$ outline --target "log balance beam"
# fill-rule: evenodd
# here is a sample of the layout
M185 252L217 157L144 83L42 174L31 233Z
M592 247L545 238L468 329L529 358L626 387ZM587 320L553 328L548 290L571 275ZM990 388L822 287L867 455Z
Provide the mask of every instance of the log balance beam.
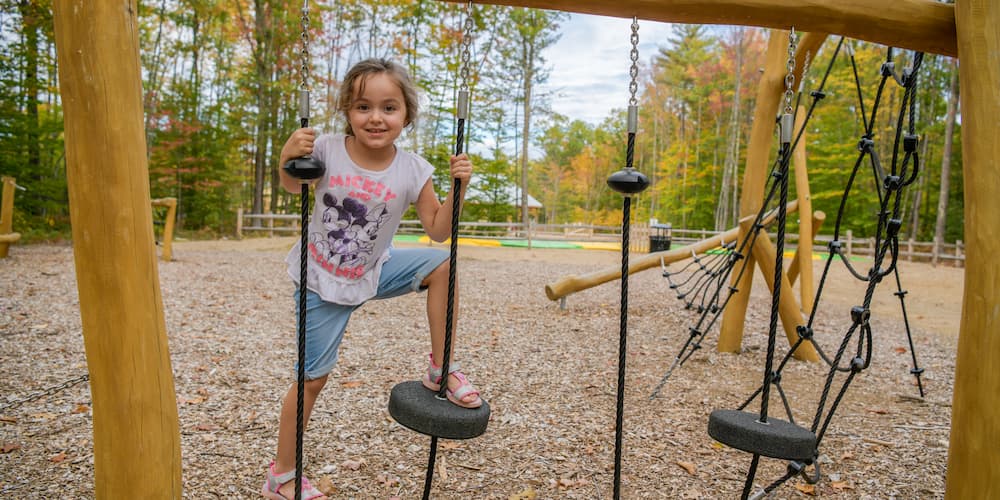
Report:
M680 261L722 247L725 243L735 241L739 236L739 226L720 234L686 246L666 251L650 253L630 261L628 271L629 275L655 267ZM545 286L546 296L552 301L558 300L576 292L622 278L620 265L584 275L569 275ZM792 292L790 282L785 277L782 284L782 295L779 305L779 312L789 343L794 344L798 339L796 327L802 324L802 317ZM765 233L757 238L751 249L751 253L760 257L770 256L771 263L770 271L773 276L774 247ZM810 361L818 361L818 355L810 344L802 344L793 355L798 359ZM767 225L774 221L778 212L773 209L762 218L761 225ZM798 211L798 200L793 200L786 205L787 213L792 214ZM752 223L757 216L756 215L741 218L741 223ZM762 267L762 271L766 272L767 268Z

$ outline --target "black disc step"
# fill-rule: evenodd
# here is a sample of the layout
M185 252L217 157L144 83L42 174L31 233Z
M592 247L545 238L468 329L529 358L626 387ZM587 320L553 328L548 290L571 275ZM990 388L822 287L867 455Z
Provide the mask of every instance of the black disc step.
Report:
M778 459L801 461L812 461L816 449L816 435L809 430L789 422L769 416L766 423L759 422L760 414L734 410L715 410L709 415L708 434L718 441L731 447L752 453Z
M485 399L479 408L471 409L460 407L445 399L438 399L436 392L428 389L419 381L410 381L397 384L391 391L388 408L391 416L401 425L422 434L450 439L470 439L482 435L486 430L490 416L490 408Z

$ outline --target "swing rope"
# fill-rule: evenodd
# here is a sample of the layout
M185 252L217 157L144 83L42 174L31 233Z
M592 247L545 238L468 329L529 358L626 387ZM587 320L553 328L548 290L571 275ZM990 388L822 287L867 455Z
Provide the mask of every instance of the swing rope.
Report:
M638 110L636 94L638 89L638 19L634 16L631 26L630 76L629 91L630 95L628 111L626 159L625 168L614 173L608 178L607 183L614 190L624 194L622 222L622 261L621 270L619 344L614 462L613 497L616 500L621 497L621 467L623 432L624 394L627 345L628 269L631 196L642 192L649 184L648 179L633 168L635 140L637 130Z
M436 398L445 401L448 388L450 354L453 335L454 310L457 270L458 237L461 206L460 200L461 182L460 178L454 178L452 190L452 211L450 241L449 266L444 347L444 352L441 367L442 378ZM461 46L460 85L456 112L457 126L454 151L456 156L463 153L465 137L465 128L469 107L469 74L471 35L473 27L472 2L467 3ZM422 499L428 500L433 479L438 443L438 435L432 435L431 440Z
M303 473L304 407L306 323L308 236L309 208L309 193L308 184L302 183L301 188L300 280L299 285L299 319L297 327L297 370L295 456L295 479L294 492L295 500L301 500ZM307 0L303 0L301 14L301 46L300 93L305 92L308 101L308 71L309 67L308 50L309 5ZM301 127L308 127L308 115L301 117Z

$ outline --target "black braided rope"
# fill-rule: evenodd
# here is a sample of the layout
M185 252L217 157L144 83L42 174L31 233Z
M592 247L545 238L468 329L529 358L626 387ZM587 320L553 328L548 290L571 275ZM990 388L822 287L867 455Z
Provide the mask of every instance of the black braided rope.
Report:
M625 196L623 203L622 240L621 288L620 293L620 324L616 414L615 448L614 457L614 489L613 496L616 500L620 498L621 464L622 451L625 376L627 353L627 321L628 287L630 213L631 196ZM630 134L630 154L632 144L634 144L634 134Z
M299 308L297 335L297 355L298 359L297 368L296 408L295 467L295 500L301 500L302 486L304 419L305 350L306 334L306 315L308 236L309 199L309 183L301 183L301 221L300 254Z
M440 387L436 396L440 399L445 399L448 385L450 356L453 333L455 295L457 278L456 280L459 223L461 206L460 202L461 180L454 177L452 193L452 209L449 266L446 320L443 358L441 364L442 375ZM422 500L428 500L433 479L438 441L437 436L432 436ZM455 148L455 156L463 153L465 118L458 118Z

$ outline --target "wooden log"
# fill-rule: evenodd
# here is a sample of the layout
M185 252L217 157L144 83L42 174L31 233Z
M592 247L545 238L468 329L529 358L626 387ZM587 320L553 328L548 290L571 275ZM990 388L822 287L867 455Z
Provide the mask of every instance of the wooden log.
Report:
M167 207L167 212L165 217L163 235L161 259L165 261L172 261L172 245L174 226L175 227L177 199L172 197L164 198L151 200L152 206L162 206Z
M733 242L737 237L739 228L733 228L723 233L692 244L667 251L650 253L635 259L630 259L628 271L630 275L643 270L683 260L719 247L724 243ZM621 266L616 266L582 276L574 275L567 276L545 286L546 295L551 300L557 300L574 293L621 278ZM796 213L798 205L796 201L792 201L787 204L787 213ZM763 224L770 224L774 219L777 213L773 211L764 217Z
M802 131L797 144L793 152L792 160L795 176L796 197L800 204L800 215L805 215L799 218L799 235L798 246L788 270L788 281L794 284L793 269L795 277L801 274L800 299L803 311L810 312L813 299L812 238L815 234L812 225L813 212L811 202L811 193L808 179L806 146L807 140L807 132L803 129L807 111L804 105L797 108L794 131ZM805 258L798 258L801 253L805 253ZM802 80L795 82L800 84Z
M82 330L90 382L93 415L94 497L98 499L149 497L181 499L182 495L180 441L177 407L167 341L154 243L143 115L138 40L137 4L135 0L58 0L52 3L60 88L63 105L69 203Z
M780 319L790 346L798 340L797 327L804 324L800 308L795 298L794 292L786 274L782 272L778 309ZM773 291L773 278L775 271L776 249L763 229L756 239L752 249L761 271L767 277L765 281L769 290ZM812 343L804 342L793 354L796 359L811 361L818 361L819 357Z
M825 213L821 211L814 211L811 223L811 236L805 240L800 233L799 247L797 248L787 272L790 283L794 285L800 270L808 268L812 271L812 254L814 241L826 217ZM811 314L815 295L813 275L809 272L808 284L804 274L800 289L800 297L802 309L806 314Z
M1000 143L996 135L1000 124L1000 3L995 0L956 0L962 119L962 149L965 198L964 236L967 247L965 265L964 296L954 379L949 455L946 477L946 499L1000 498L1000 452L995 444L1000 443L1000 414L997 410L1000 392L1000 263L996 256L1000 253Z
M21 235L17 233L12 232L13 226L14 198L16 182L15 178L7 176L2 176L1 180L3 185L2 192L2 202L0 202L0 258L7 258L9 253L9 245L19 240Z
M752 128L747 151L747 158L740 203L741 215L745 216L759 211L764 199L764 190L771 164L771 147L774 135L775 121L784 93L787 68L789 33L782 31L773 31L769 40L764 73L759 84ZM755 256L747 255L748 269L742 276L734 276L732 285L738 290L727 305L723 315L717 349L721 352L737 352L741 349L744 321L754 278ZM796 81L801 81L801 72L807 54L815 55L826 38L825 34L805 33L799 42L796 54ZM740 240L750 231L749 222L741 227ZM739 283L734 282L739 277Z
M955 23L955 9L950 5L932 0L635 0L622 0L611 2L604 0L473 0L477 3L498 4L618 17L647 19L655 21L694 24L742 25L784 29L794 26L798 30L836 34L891 46L951 56L957 55Z

